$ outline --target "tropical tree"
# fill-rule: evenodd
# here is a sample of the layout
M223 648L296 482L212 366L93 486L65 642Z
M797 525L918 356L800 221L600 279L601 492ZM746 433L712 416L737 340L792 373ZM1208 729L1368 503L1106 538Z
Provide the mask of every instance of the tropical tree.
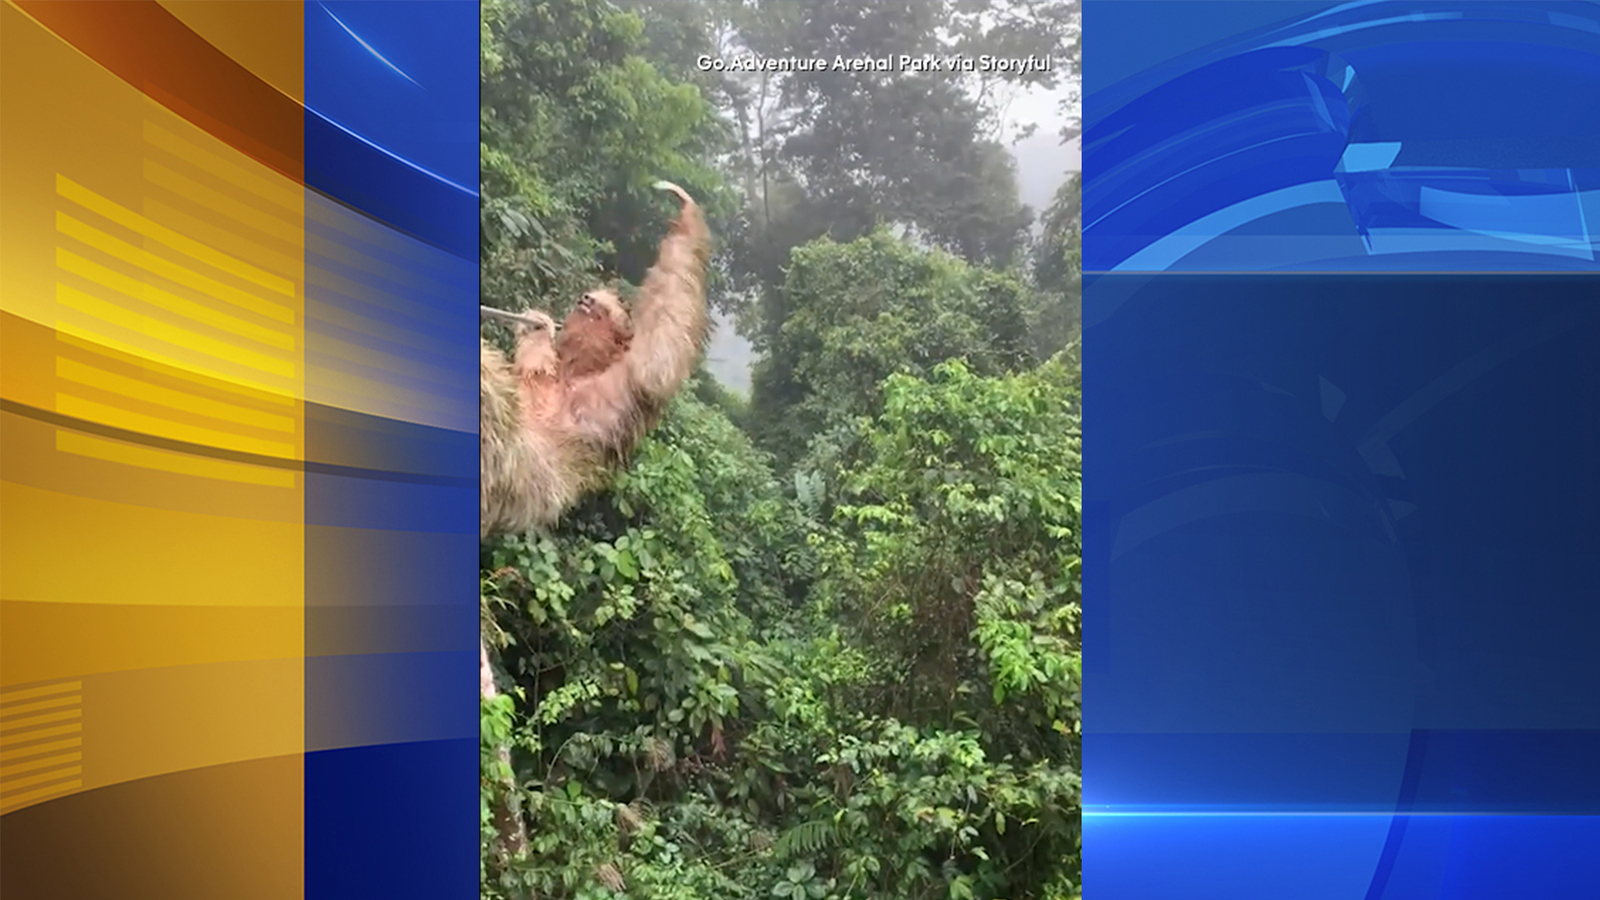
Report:
M785 465L799 458L816 437L826 438L849 426L855 417L875 414L881 407L881 383L895 372L926 375L941 361L961 358L981 374L1013 372L1032 363L1027 336L1029 321L1037 316L1035 293L1017 276L971 265L943 251L920 249L881 230L844 245L825 238L794 250L783 284L769 293L765 311L780 318L782 326L764 332L756 343L760 356L753 377L753 424L760 439Z

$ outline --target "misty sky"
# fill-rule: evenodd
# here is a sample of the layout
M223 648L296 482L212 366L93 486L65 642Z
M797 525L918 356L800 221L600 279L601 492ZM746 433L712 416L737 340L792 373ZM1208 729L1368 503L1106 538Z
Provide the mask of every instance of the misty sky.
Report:
M1066 146L1060 145L1058 133L1063 121L1059 111L1060 100L1066 93L1064 87L1052 90L1035 90L1018 95L1005 110L1008 123L1039 122L1039 127L1031 137L1014 145L1012 151L1017 161L1020 199L1038 213L1048 205L1056 189L1066 178L1068 171L1081 169L1081 155L1077 140Z

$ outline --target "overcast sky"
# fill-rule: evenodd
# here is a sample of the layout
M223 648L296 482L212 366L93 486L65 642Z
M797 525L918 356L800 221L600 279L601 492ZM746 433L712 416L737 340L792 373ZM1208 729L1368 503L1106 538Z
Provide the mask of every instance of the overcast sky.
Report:
M1060 143L1059 132L1063 119L1059 111L1060 100L1068 93L1064 87L1051 90L1038 89L1017 95L1005 109L1006 122L1013 128L1029 122L1036 122L1040 124L1032 136L1013 145L1012 150L1018 165L1020 199L1039 213L1048 205L1058 187L1066 178L1069 171L1081 169L1081 151L1076 140L1065 146Z

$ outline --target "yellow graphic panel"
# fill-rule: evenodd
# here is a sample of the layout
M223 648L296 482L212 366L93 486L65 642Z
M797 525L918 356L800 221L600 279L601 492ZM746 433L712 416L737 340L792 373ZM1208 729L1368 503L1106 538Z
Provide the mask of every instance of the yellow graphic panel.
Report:
M305 189L291 178L231 145L225 131L203 128L40 23L53 11L0 3L0 197L0 533L0 814L9 815L85 792L176 774L266 766L286 785L299 777L280 762L304 752ZM297 99L303 94L299 3L174 4L124 8L162 27L161 8L275 88ZM284 871L297 871L299 848L284 843Z

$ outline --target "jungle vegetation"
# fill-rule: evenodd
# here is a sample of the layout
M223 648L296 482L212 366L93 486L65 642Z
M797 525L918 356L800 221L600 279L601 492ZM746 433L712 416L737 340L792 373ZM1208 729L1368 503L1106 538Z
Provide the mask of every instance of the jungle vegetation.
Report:
M483 705L483 897L642 900L1066 900L1080 896L1080 463L1078 333L1078 179L1068 178L1050 207L1037 213L1020 203L1001 96L1024 85L1075 79L1079 14L1076 2L1020 0L658 0L483 0L482 7L482 288L488 303L556 311L601 279L638 282L672 210L649 185L661 178L683 185L707 208L718 240L712 302L755 348L750 393L731 391L702 370L608 490L575 509L555 532L489 540L482 550L482 611L503 695ZM705 70L697 58L1052 54L1054 72L1016 75L774 73ZM527 853L503 865L496 857L495 794L504 775L514 779L528 827ZM495 751L510 744L510 774Z

